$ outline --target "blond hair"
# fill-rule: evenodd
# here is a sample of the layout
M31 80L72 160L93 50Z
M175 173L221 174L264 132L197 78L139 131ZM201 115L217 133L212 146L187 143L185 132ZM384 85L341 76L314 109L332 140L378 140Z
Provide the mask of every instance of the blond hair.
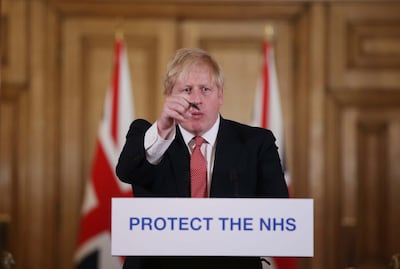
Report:
M222 90L224 85L224 78L222 69L215 59L207 52L201 49L195 48L184 48L177 50L176 54L168 64L164 78L164 94L170 94L174 86L179 75L188 70L192 67L198 64L205 64L211 69L214 80L219 90Z

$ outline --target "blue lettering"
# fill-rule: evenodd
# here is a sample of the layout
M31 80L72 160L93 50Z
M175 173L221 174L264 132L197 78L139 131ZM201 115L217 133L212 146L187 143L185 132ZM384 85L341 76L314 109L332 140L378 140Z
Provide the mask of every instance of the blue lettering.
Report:
M227 228L231 231L238 230L236 231L246 230L244 231L249 231L253 230L253 218L246 217L244 218L236 218L220 217L219 219L221 222L221 227L224 232Z
M206 221L206 230L208 231L210 228L210 221L214 218L209 217L206 217L202 219Z
M167 219L171 221L170 224L171 222L171 230L173 231L175 229L175 225L174 227L175 221L179 218L175 217L168 217Z
M189 229L188 226L188 219L187 217L183 217L179 219L179 230L185 230L185 231Z
M286 221L287 227L286 225L286 230L289 231L295 231L297 227L296 226L296 219L292 218L288 218Z
M296 229L296 219L294 218L286 218L288 219L282 218L260 218L260 230L275 231L295 231Z
M196 221L200 223L201 223L201 219L197 217L193 217L195 218L191 219L190 224L190 226L192 230L196 230L196 231L201 229L202 228L201 224L198 224L198 226L194 226L194 222Z
M272 230L271 229L271 218L267 218L267 222L264 218L260 218L260 229L261 231L265 229L268 231Z
M275 232L277 229L277 227L280 227L281 231L285 230L284 229L284 223L285 223L283 218L280 219L280 220L276 218L273 218L273 228Z
M154 228L157 230L164 230L166 226L166 220L164 219L165 218L159 217L154 220Z
M236 226L239 228L237 228L240 232L241 228L241 220L239 217L236 222L235 222L234 218L230 218L230 229L231 231L234 230L235 225Z
M210 230L211 225L212 217L195 217L191 218L185 217L158 217L154 218L150 217L129 217L129 228L131 231L139 228L143 231L147 230L151 231L153 230L162 231L168 229L172 231L176 230L185 231L192 230L197 231L203 229ZM224 228L226 223L223 223Z
M222 221L222 230L225 231L225 222L229 219L226 217L220 217L219 220Z
M246 218L242 219L244 220L243 230L248 231L252 231L253 229L253 219L251 218Z
M148 217L143 217L142 220L142 228L140 229L145 230L145 226L148 226L149 230L152 230L152 219Z
M138 225L140 222L139 218L135 217L131 217L130 220L130 230L133 230L133 227Z

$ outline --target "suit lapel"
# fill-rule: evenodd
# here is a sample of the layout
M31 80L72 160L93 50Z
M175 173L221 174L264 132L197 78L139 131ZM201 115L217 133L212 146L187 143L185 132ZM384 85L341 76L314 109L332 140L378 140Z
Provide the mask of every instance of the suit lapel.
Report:
M238 169L240 162L240 157L242 154L243 146L229 122L221 118L220 128L217 136L215 157L210 197L235 197L239 196L239 186Z
M175 181L179 195L183 197L190 197L190 156L186 145L180 132L179 128L176 128L176 136L168 151L167 152L172 166L173 174L174 178L170 180Z
M220 127L217 135L215 156L210 197L235 197L239 196L239 188L238 167L240 167L240 157L242 154L243 146L234 129L229 123L221 117ZM171 180L175 181L177 188L178 194L183 197L190 197L190 155L179 129L178 127L176 130L176 137L167 152L173 171L173 178Z

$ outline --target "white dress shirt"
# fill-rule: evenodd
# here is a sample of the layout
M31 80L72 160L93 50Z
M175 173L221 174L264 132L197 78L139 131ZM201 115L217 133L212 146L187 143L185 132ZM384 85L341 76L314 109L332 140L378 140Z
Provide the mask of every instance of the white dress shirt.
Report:
M176 135L175 128L172 133L171 138L166 140L159 136L157 128L157 122L156 122L146 131L144 141L144 146L146 153L146 159L152 164L157 164L161 161L163 156L165 152L171 144ZM206 142L202 144L201 150L207 161L207 178L208 194L210 194L210 190L213 167L214 166L216 139L218 132L220 120L220 116L218 116L217 120L211 128L202 136ZM190 155L194 148L195 144L193 139L195 136L183 128L178 124L184 140Z

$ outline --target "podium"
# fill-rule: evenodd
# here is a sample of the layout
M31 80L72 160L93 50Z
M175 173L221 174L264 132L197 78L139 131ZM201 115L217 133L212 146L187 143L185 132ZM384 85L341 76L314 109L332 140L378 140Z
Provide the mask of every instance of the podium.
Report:
M112 198L111 240L111 254L117 256L253 256L312 257L314 252L313 237L313 199L305 199L224 198Z

